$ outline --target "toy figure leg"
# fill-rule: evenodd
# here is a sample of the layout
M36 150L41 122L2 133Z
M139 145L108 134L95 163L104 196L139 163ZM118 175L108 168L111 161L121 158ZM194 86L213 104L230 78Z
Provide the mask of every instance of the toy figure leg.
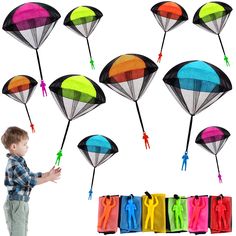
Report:
M135 214L132 214L132 216L134 228L135 230L137 227L137 226Z
M146 217L145 224L145 229L147 229L148 228L148 224L150 216L149 213Z

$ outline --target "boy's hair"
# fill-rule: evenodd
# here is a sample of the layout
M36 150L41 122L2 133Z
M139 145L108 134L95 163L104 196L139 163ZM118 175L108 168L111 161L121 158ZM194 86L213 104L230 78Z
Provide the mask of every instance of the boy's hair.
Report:
M23 139L28 139L28 133L24 130L20 128L16 127L9 127L2 136L1 139L2 144L3 144L6 149L9 149L12 144L15 143L17 144L18 143Z

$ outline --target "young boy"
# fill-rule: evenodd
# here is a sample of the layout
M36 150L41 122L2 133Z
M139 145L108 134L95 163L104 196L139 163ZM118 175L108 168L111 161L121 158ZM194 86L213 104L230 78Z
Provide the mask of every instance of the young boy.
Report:
M32 189L35 185L42 184L50 181L54 182L60 178L61 172L60 168L55 169L54 166L48 173L32 173L28 167L23 157L26 153L28 149L27 143L29 138L27 132L17 127L9 127L5 132L1 138L1 140L4 146L9 152L7 155L8 161L6 168L4 185L7 187L8 193L7 199L4 205L4 209L9 232L11 236L27 236L27 228L29 208L28 207L29 196Z

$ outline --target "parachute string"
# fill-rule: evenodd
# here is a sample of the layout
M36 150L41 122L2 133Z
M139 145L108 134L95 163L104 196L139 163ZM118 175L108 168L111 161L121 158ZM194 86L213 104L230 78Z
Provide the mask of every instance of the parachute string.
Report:
M141 115L137 101L135 101L136 107L138 114L140 122L143 132L144 133L145 133L144 126L142 120Z
M184 154L182 158L182 165L181 169L182 171L185 170L186 172L187 166L187 160L189 159L188 154L188 150L189 144L191 133L193 119L193 115L191 114L190 122L189 124L189 128L187 140L186 149Z
M55 165L59 166L60 165L60 161L63 154L62 155L62 151L64 144L68 131L70 125L70 121L72 120L68 120L68 121L65 133L63 139L61 147L57 154L57 158L55 164Z
M219 183L222 183L222 178L219 167L218 159L217 155L215 155L216 161L217 166L218 174Z
M161 47L160 52L158 56L158 58L157 62L159 62L160 64L162 57L162 52L165 40L166 34L166 30L163 37L163 38Z
M89 42L88 37L86 37L87 44L89 52L90 58L90 62L92 70L93 69L95 69L94 60L93 61L92 56Z
M38 49L36 49L36 53L38 64L39 69L40 73L41 82L40 86L42 89L43 96L47 96L46 87L46 85L43 79L42 71L41 66L40 60L38 52Z
M30 115L26 104L24 103L25 108L30 122L30 126L33 134L34 132L35 134L34 124L32 123Z
M189 124L189 128L187 140L186 148L185 152L188 152L189 143L191 134L192 124L193 120L193 116L191 113L190 123Z
M218 36L221 46L224 56L224 60L227 66L230 66L229 60L227 56L226 55L223 45L220 35L219 33Z
M91 200L92 198L93 190L92 192L94 180L96 167L94 167L93 172L91 184L91 187L90 187L88 200Z
M145 147L146 149L150 149L150 145L148 139L149 138L145 131L144 126L143 124L141 115L137 101L135 101L136 107L138 114L140 122L143 132L143 136Z
M67 126L65 132L62 143L60 150L62 150L64 145L65 140L67 135L70 124L71 120L68 120Z

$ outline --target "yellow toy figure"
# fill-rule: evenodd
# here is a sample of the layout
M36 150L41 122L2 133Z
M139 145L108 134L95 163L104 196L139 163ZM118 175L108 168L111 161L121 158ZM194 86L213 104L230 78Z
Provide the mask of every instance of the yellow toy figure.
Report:
M147 198L146 198L144 203L147 208L147 213L145 223L145 229L149 228L148 227L148 224L150 220L151 230L155 229L154 228L154 211L157 206L159 203L159 202L156 196L154 197L156 202L154 205L154 201L153 196L151 199Z
M166 232L166 226L165 205L165 195L163 194L150 194L147 192L145 192L146 196L142 196L142 231L147 232L151 231L154 232L158 232L162 233Z

